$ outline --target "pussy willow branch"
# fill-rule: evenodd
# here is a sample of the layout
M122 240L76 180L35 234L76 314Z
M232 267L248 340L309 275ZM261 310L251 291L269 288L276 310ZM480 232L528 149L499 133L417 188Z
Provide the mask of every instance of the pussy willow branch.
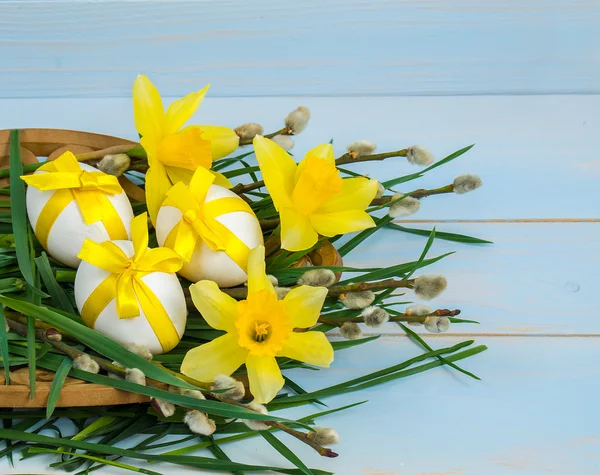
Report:
M278 135L292 135L289 130L285 127L281 129L272 133L266 134L263 136L266 138L272 138ZM247 139L245 140L240 140L239 143L240 146L244 145L248 145L252 144L253 140L254 139Z
M402 280L390 279L374 282L362 282L340 286L333 286L328 289L328 296L333 297L338 297L344 293L368 290L375 291L393 288L408 288L412 289L414 284L414 279ZM223 292L238 300L246 299L248 291L247 287L236 287L234 288L225 288L220 290ZM193 308L193 303L190 297L189 289L184 289L184 293L189 307Z
M402 314L398 315L390 316L389 321L392 322L401 322L424 323L427 318L433 316L440 316L453 317L461 313L460 309L451 310L447 309L438 309L426 315L418 316ZM327 318L327 316L321 316L318 321L329 325L338 326L346 322L359 323L364 323L364 317L358 316L359 317L337 318Z
M345 153L335 160L336 166L369 161L379 161L394 157L401 157L406 156L407 152L406 148L402 150L382 153L380 154L366 155L353 158L349 153ZM242 194L260 188L264 186L264 181L262 180L254 183L243 185L245 184L239 184L230 189L235 193ZM287 129L281 129L285 131Z
M307 433L296 430L277 421L262 421L260 422L270 427L276 428L291 435L312 448L322 456L330 458L334 458L338 456L338 454L330 449L321 446L312 441ZM240 407L251 409L243 404L226 397L222 397L218 400Z
M85 161L89 160L102 158L106 155L111 154L126 153L139 146L139 143L130 144L120 145L114 146L99 150L80 154L74 154L78 161Z

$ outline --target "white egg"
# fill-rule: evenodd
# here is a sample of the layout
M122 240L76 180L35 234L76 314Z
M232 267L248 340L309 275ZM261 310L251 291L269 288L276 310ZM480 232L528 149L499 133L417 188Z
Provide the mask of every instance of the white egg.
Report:
M145 316L144 311L140 308L140 316L127 319L120 319L117 314L116 300L114 297L102 311L95 322L94 329L123 345L134 343L148 347L153 354L160 354L173 348L163 349L157 337ZM176 274L172 273L153 272L142 277L143 282L151 289L163 306L173 324L180 340L184 332L187 318L187 309L184 293ZM80 314L86 301L91 294L111 273L83 261L77 271L74 286L75 299ZM122 249L130 258L134 252L132 241L111 241Z
M233 287L243 283L248 279L245 271L239 266L224 251L213 251L202 239L198 239L197 243L190 261L183 264L179 274L194 283L203 280L211 280L215 282L221 287ZM250 249L263 244L263 237L261 227L255 215L245 212L236 211L219 216L215 219L224 225ZM160 246L164 245L165 240L171 231L182 219L182 213L174 206L162 206L157 216L156 230L157 240ZM216 200L222 198L236 198L242 200L238 195L220 186L212 185L208 191L205 202Z
M80 262L77 256L86 238L98 242L102 242L111 239L102 222L97 222L90 225L85 224L83 217L75 200L73 200L61 212L52 226L48 238L46 251L53 257L69 267L77 268ZM41 191L32 186L28 186L26 194L26 204L29 221L35 232L37 222L42 211L47 202L54 194L56 190ZM133 213L131 204L126 194L123 192L115 195L105 194L114 207L130 237L130 223L133 218ZM81 168L86 171L98 171L97 169L86 164L80 163ZM47 173L42 170L35 173Z

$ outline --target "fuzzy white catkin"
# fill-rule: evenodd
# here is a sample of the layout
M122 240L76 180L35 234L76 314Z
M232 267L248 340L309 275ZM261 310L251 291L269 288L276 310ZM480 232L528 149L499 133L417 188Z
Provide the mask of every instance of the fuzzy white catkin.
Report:
M310 118L310 112L308 108L304 106L300 106L289 113L284 122L286 127L291 134L296 135L302 132L306 127Z
M277 287L279 284L278 280L274 275L268 274L267 277L271 283L274 287Z
M308 432L308 438L318 445L321 446L326 446L333 445L339 443L339 434L335 430L331 428L315 426L314 428L314 432Z
M352 309L362 309L367 307L372 304L375 299L375 294L371 291L367 290L365 291L356 291L348 292L344 294L340 295L339 299L342 304L347 308Z
M298 285L305 285L319 287L328 287L332 285L336 282L336 277L334 272L328 269L313 269L304 273L298 280Z
M136 368L127 368L125 374L125 379L130 382L144 386L146 386L146 378L144 373L140 369Z
M434 155L427 149L419 145L415 145L407 148L407 161L412 164L422 166L426 166L432 164L434 160Z
M249 140L253 139L257 135L262 135L264 131L263 127L259 124L255 123L245 123L235 128L234 131L239 137L242 140Z
M393 218L404 217L409 216L419 211L420 207L420 202L418 199L408 196L402 199L402 200L392 203L389 208L389 215ZM402 193L397 193L392 196L392 200L398 199L404 196Z
M98 363L94 360L87 354L81 354L73 360L73 366L77 369L95 374L99 373L100 369Z
M407 307L405 310L405 316L423 316L432 313L432 308L426 305L418 304L413 306ZM415 326L419 326L423 325L423 323L416 321L409 321L407 325Z
M376 146L373 142L366 140L358 140L347 146L347 150L350 155L355 158L371 155L376 150Z
M123 174L129 168L131 161L129 156L123 153L118 154L110 154L106 155L98 162L97 167L99 170L107 174L115 176L119 176Z
M216 394L217 397L221 396L236 400L240 400L244 398L245 394L245 389L243 383L228 375L220 374L215 377L212 386L212 390L219 390L230 389L224 392Z
M474 190L482 186L482 182L481 178L477 175L473 174L463 174L458 176L454 180L453 185L453 189L455 193L459 194L463 194Z
M418 297L425 300L430 300L436 297L446 289L447 285L447 281L445 277L441 275L424 275L415 279L413 286L413 290Z
M353 322L345 322L340 328L340 333L343 338L350 340L356 340L362 336L362 332L358 324Z
M446 317L434 316L430 316L425 319L424 325L426 330L432 333L444 333L448 331L451 325L450 319Z
M160 413L166 418L168 418L174 415L176 410L175 405L167 401L160 399L152 398L151 401L152 406L156 411Z
M294 140L290 137L286 135L277 135L272 138L273 141L285 150L287 151L291 150L294 146L295 145Z
M197 410L190 410L185 414L184 418L184 422L189 428L192 432L203 435L208 436L212 435L216 431L216 426L215 422L211 419L204 413Z
M251 429L256 431L265 430L269 429L269 426L260 421L256 420L244 419L243 421L245 425ZM255 402L251 402L246 406L250 409L265 415L268 415L268 411L264 405Z
M132 343L125 346L127 350L139 356L148 361L152 361L153 355L149 348L143 345Z
M375 199L379 199L380 198L384 195L385 191L385 187L380 183L378 183L378 189L376 194Z
M364 309L361 313L365 324L370 327L378 327L385 323L389 321L390 316L388 312L381 308L376 306L371 306Z

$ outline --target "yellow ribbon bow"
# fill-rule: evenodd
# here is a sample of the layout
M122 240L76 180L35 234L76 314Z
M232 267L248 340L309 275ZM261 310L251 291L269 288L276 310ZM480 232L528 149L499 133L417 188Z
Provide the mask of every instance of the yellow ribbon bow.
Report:
M165 352L176 346L180 338L169 316L158 298L142 279L146 275L154 272L175 273L182 267L182 260L173 250L163 247L148 250L147 214L145 213L134 218L131 223L131 229L134 252L130 258L117 244L110 241L99 243L86 239L78 256L81 260L111 273L92 293L85 302L81 312L82 319L89 327L93 328L98 317L105 307L116 297L117 316L122 319L135 318L143 312Z
M186 263L190 261L198 240L202 239L213 251L223 251L245 271L250 250L243 242L224 225L217 220L219 216L233 212L245 212L254 214L247 203L237 197L220 198L205 203L206 194L216 178L211 172L199 166L187 187L183 182L176 183L167 193L167 197L163 205L176 207L182 213L182 219L170 232L165 241L165 246L175 250Z
M111 194L118 194L123 191L116 177L100 172L89 172L82 169L75 156L70 152L66 152L59 157L41 166L39 170L47 172L32 175L20 176L28 185L43 191L57 190L42 209L36 225L36 236L46 249L49 234L53 224L64 209L71 201L76 200L79 209L86 225L101 221L104 225L111 239L128 239L127 232L118 213L106 195Z

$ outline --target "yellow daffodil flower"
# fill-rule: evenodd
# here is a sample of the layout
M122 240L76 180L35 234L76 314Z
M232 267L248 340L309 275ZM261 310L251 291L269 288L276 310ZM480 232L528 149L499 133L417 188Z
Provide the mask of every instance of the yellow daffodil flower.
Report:
M194 171L200 166L210 170L213 160L221 158L233 152L238 146L239 138L232 129L220 126L195 125L182 128L200 106L209 86L175 101L164 111L161 97L157 89L146 76L140 75L135 80L133 90L134 117L136 128L141 136L141 143L148 155L149 169L146 175L146 198L149 213L153 223L168 190L172 185L180 181L188 184ZM230 183L221 175L216 173L216 184L229 187Z
M375 226L374 221L365 210L374 198L378 189L378 181L362 177L342 179L336 167L332 144L320 145L310 150L298 165L286 151L274 142L261 136L256 136L253 142L255 151L265 184L280 215L281 223L281 248L293 251L302 251L310 248L317 242L319 234L328 237L363 230Z
M278 300L272 284L266 275L264 262L265 250L262 245L251 250L248 265L248 299L238 302L220 290L215 282L204 280L192 285L190 289L193 302L209 325L227 333L210 342L189 351L184 358L181 368L183 374L201 381L210 382L219 374L230 375L245 363L249 379L251 392L258 403L266 403L272 400L283 386L284 381L275 358L277 356L286 357L318 366L328 367L334 359L333 348L323 333L317 331L295 332L293 328L309 328L316 324L328 290L324 287L299 286L291 290L283 300Z

